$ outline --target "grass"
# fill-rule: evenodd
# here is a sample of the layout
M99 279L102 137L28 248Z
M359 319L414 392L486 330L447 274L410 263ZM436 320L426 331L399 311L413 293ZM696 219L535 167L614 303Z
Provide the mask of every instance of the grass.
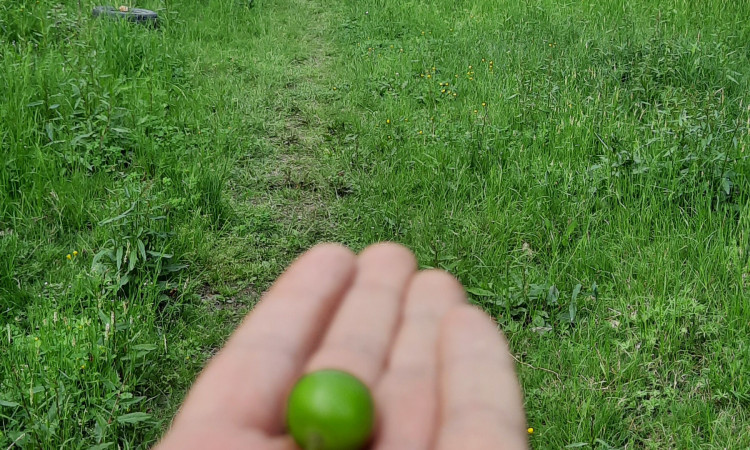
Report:
M517 359L534 448L744 448L750 446L750 306L748 299L750 237L749 82L750 9L745 2L578 2L386 2L379 0L339 4L296 1L143 1L136 6L157 10L163 20L158 30L90 18L91 2L24 1L0 5L0 356L0 447L146 447L160 436L198 370L292 257L317 241L338 240L357 249L386 238L413 248L422 267L443 267L462 279L473 301L499 320Z

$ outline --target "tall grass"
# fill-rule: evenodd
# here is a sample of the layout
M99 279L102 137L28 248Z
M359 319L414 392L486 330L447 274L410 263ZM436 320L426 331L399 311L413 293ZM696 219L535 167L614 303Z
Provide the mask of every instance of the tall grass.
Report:
M358 188L357 195L348 197L348 237L356 245L392 238L415 248L424 266L447 268L465 283L474 301L491 313L508 333L518 358L530 421L537 431L534 441L540 448L560 448L572 444L605 448L642 447L746 446L750 440L746 410L750 381L739 368L750 364L748 341L748 215L750 211L750 163L746 149L750 138L747 4L716 2L550 2L368 2L348 4L337 37L344 67L335 83L343 104L354 105L338 144L344 147L342 161Z
M162 20L158 31L115 20L96 20L91 17L91 2L24 1L3 3L0 7L0 111L2 158L0 169L0 305L2 316L0 383L0 444L34 448L136 446L155 440L163 413L153 409L166 401L172 388L179 393L193 376L201 346L189 340L194 332L184 328L200 311L189 299L182 299L176 290L187 278L181 274L200 249L200 234L218 228L232 216L223 194L227 174L225 153L212 148L219 139L202 131L208 113L192 114L188 53L180 43L189 25L165 4L154 2L144 5L158 10Z

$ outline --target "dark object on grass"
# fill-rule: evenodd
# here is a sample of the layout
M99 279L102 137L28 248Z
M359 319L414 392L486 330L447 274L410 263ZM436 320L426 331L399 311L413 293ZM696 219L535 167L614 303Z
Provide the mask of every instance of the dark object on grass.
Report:
M149 26L156 27L158 26L158 16L156 12L149 10L137 8L130 8L122 6L118 8L110 6L97 6L93 8L93 17L110 17L124 19L137 23Z

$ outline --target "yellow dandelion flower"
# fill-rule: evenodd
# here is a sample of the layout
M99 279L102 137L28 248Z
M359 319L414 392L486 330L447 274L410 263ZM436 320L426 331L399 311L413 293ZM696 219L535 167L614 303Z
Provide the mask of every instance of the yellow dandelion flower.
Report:
M458 95L455 93L453 93L453 96L455 97Z
M423 133L423 131L421 130L419 130L418 134L422 135Z
M387 119L386 122L388 124L390 124L391 120L390 122L390 119Z
M445 91L447 90L443 89L442 88L441 93L445 93Z
M474 109L474 112L475 114L479 112L478 111L477 109Z
M69 261L70 260L72 259L72 255L71 254L67 254L66 257Z
M431 74L427 74L427 78L431 78Z
M77 256L79 254L78 251L73 251L73 256Z
M529 434L533 434L534 432L534 428L530 427L527 429L527 433Z
M486 102L482 102L482 106L485 107L486 106Z

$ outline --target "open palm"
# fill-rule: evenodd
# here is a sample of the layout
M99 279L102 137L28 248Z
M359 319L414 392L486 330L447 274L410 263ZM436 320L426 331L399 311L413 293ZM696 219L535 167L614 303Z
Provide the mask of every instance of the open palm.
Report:
M298 447L284 431L285 400L292 386L302 374L327 367L351 372L371 388L375 401L378 419L372 449L518 449L527 447L525 423L520 391L506 343L488 316L466 303L463 288L451 275L435 270L417 271L414 256L398 244L375 244L357 256L343 247L328 244L317 246L299 258L277 281L196 381L165 439L158 445L159 450L197 448L292 450Z

